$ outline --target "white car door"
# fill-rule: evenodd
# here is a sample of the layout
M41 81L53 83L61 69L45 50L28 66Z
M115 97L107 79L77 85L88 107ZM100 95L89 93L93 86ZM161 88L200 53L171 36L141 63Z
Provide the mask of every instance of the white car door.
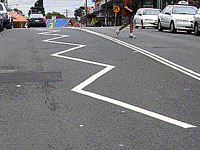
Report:
M162 26L164 27L165 23L165 15L166 9L169 7L165 7L161 13L159 15L159 19Z
M172 10L173 6L170 6L168 10L169 15L165 16L168 18L166 18L167 22L167 27L170 28L170 24L172 19Z
M171 9L170 5L169 7L168 5L167 8L164 13L163 22L163 26L167 28L169 28L171 17L171 13L170 15Z
M134 24L137 25L137 19L139 16L138 15L140 11L140 10L139 8L134 17Z
M138 15L136 19L136 22L139 26L141 23L142 11L143 10L139 10L139 11Z

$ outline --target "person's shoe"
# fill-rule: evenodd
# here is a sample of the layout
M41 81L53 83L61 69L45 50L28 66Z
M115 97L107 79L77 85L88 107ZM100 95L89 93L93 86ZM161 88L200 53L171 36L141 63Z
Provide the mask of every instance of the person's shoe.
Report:
M130 35L129 38L136 38L136 36Z
M133 36L133 33L130 33L129 38L136 38L136 36Z
M134 38L135 40L136 36L129 36L129 38Z
M120 31L118 30L116 30L116 35L117 37Z

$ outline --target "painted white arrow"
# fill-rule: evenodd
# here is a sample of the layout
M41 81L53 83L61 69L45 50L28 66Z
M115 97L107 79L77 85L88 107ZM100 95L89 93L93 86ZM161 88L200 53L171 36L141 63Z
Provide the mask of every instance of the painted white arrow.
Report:
M69 37L69 35L56 34L52 34L55 32L59 32L59 30L44 30L47 32L39 33L37 34L50 35L54 35L59 37L57 37L44 40L42 41L44 42L66 45L71 45L75 46L75 47L55 53L50 55L51 56L67 59L75 61L83 62L85 63L92 64L105 67L105 68L90 77L83 82L79 84L72 89L70 90L72 91L98 99L109 103L123 107L134 111L160 120L183 128L191 128L196 127L196 126L173 119L169 117L164 116L148 110L143 109L121 101L110 98L91 92L83 90L84 88L102 76L110 71L116 67L111 65L95 62L91 61L82 59L60 55L86 46L86 45L72 43L53 41L54 40ZM129 46L131 45L126 45Z

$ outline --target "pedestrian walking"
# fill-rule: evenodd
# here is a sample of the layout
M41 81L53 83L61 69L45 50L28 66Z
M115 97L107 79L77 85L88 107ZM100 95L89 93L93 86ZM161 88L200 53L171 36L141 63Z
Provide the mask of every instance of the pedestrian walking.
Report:
M130 25L130 33L129 38L135 38L137 37L133 35L133 28L134 26L133 21L134 15L136 12L138 7L137 5L137 1L135 0L123 0L123 5L122 14L123 24L117 31L116 29L116 34L118 37L119 32L123 29L129 25Z

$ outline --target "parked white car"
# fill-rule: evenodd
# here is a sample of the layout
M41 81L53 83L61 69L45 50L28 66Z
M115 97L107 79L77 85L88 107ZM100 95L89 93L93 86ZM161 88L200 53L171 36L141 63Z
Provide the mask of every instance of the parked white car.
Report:
M178 30L184 30L190 33L193 31L194 31L194 23L193 25L194 20L194 16L197 10L197 8L193 6L179 5L167 5L163 10L158 16L158 29L159 31L163 31L163 29L170 29L170 32L174 33L175 32Z
M160 13L160 9L146 8L139 8L134 17L134 24L136 28L141 27L142 29L146 27L153 27L157 28L158 22L158 14Z

